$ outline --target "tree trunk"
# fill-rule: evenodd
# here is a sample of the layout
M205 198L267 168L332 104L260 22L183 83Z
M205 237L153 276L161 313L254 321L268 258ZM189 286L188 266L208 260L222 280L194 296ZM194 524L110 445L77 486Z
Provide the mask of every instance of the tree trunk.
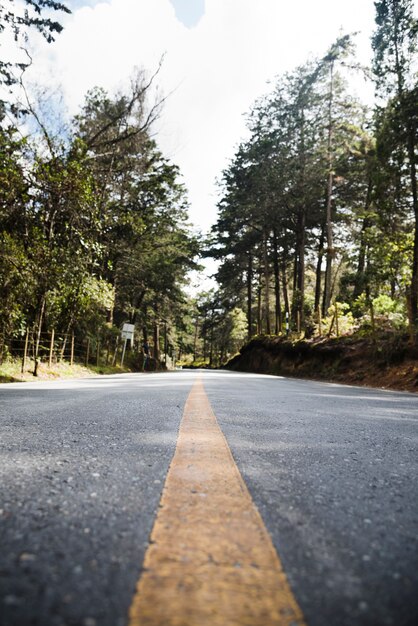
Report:
M197 353L197 344L198 338L199 324L199 320L198 316L196 316L195 327L194 341L193 350L193 360L196 361ZM165 325L165 330L166 328L166 323ZM165 333L165 337L166 337L166 331ZM166 339L165 338L165 343L166 343Z
M212 308L211 317L210 340L209 364L210 367L214 366L213 365L213 351L214 345L213 347L214 339L214 311Z
M298 269L298 243L296 242L293 261L292 291L291 314L293 324L296 324L297 315L298 307L297 279Z
M290 312L290 305L289 298L287 281L286 268L286 264L287 263L283 262L282 267L282 280L283 290L285 309L285 311L288 315Z
M333 250L333 241L332 224L328 217L331 211L330 205L328 210L327 208L327 226L326 230L327 238L326 263L325 274L324 289L323 300L323 304L322 308L324 317L326 315L331 303L331 296L332 274L332 263L334 251Z
M203 359L206 364L207 352L207 313L205 310L202 330L203 328Z
M253 260L251 251L249 251L248 256L247 281L247 312L248 334L248 339L250 340L252 336L252 291L253 269Z
M367 250L367 245L365 239L364 233L370 225L370 220L366 217L363 221L362 229L360 235L360 245L359 254L356 273L354 285L353 296L354 299L358 298L365 290L366 286L366 277L365 273Z
M262 312L261 297L262 293L261 280L261 274L260 277L260 282L257 291L257 333L258 335L262 334Z
M412 269L411 292L411 315L414 331L416 331L418 320L418 236L418 197L417 182L416 167L415 144L415 129L410 128L409 131L408 154L409 158L411 186L412 192L412 202L415 222L414 227L414 237L413 260Z
M321 285L322 267L322 263L324 251L325 233L325 225L323 222L321 229L321 233L319 241L317 262L316 271L315 299L315 311L317 311L320 306L321 294Z
M264 268L265 290L265 310L266 328L266 332L269 336L271 334L270 313L270 278L269 265L267 245L267 234L264 230L263 237L263 256Z
M303 208L300 213L299 218L299 223L298 227L299 231L298 238L298 247L299 251L298 256L297 289L297 311L299 311L301 327L304 327L304 322L305 318L304 311L305 285L305 257L306 235L305 229L306 225L306 220L305 209Z
M160 334L159 323L158 319L155 319L154 324L153 338L154 344L154 358L156 362L156 363L157 368L160 360L160 349L159 342Z
M360 242L359 255L355 280L353 295L354 299L358 298L363 293L365 288L366 278L365 274L366 258L367 249L366 234L367 229L371 226L371 220L368 214L371 202L371 198L373 186L371 178L370 177L368 184L365 206L365 214L360 235Z
M285 233L284 244L283 248L282 271L282 280L285 311L288 317L290 313L290 307L288 290L287 275L288 253L288 248L286 236L286 231Z
M107 322L111 325L109 326L113 326L114 322L114 313L116 297L116 291L117 279L115 275L114 284L113 282L114 293L114 297L111 309L107 311Z
M165 320L164 325L164 359L165 367L167 368L168 347L168 334L167 323Z
M274 274L275 282L274 280L275 290L275 334L277 335L282 332L282 327L283 323L282 318L281 304L280 289L280 276L279 267L278 248L277 233L274 229L273 238L273 247L274 257L273 261L274 267Z
M35 360L33 376L38 376L38 361L39 347L41 339L42 328L45 310L46 302L46 296L44 293L41 298L39 309L38 318L38 326L36 336L34 354L34 362Z
M300 166L301 205L298 214L298 231L297 235L298 249L298 262L297 281L296 285L297 289L297 310L299 313L299 327L304 327L305 316L304 311L305 287L305 257L306 235L306 158L305 135L305 113L302 106L300 117L301 122L300 127L300 146L299 150Z
M293 264L293 271L292 290L294 295L297 289L297 284L298 264L298 260L299 248L298 244L296 244L294 253Z
M333 169L333 133L334 129L332 117L333 109L334 62L330 62L330 84L328 114L328 137L327 154L328 176L326 203L326 235L327 241L325 278L323 304L323 315L326 315L331 303L332 264L334 254L333 245L332 203L332 197L334 176Z

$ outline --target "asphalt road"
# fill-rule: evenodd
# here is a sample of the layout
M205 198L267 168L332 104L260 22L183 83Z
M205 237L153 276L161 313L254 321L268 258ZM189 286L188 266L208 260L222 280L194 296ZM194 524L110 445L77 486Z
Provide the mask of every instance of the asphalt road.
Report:
M202 375L209 399L244 479L270 533L309 626L415 626L418 622L418 396L264 376L218 372L179 372L168 374L117 376L61 382L6 385L0 387L0 626L124 626L157 510L168 467L175 451L177 433L186 399L196 377Z

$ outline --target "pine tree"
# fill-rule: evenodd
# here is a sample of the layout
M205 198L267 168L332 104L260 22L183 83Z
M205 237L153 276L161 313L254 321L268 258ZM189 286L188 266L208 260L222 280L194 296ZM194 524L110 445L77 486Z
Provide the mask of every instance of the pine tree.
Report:
M380 97L389 97L388 105L378 112L378 134L381 143L386 142L386 152L397 161L399 180L403 177L403 168L407 169L409 179L408 192L414 223L414 232L413 255L409 293L411 325L416 329L418 321L418 195L417 172L418 118L418 86L414 66L416 59L418 36L418 22L413 13L413 0L379 0L375 2L377 27L372 40L374 55L373 68L377 92ZM387 149L387 141L384 133L379 132L379 127L385 126L394 140L389 151Z

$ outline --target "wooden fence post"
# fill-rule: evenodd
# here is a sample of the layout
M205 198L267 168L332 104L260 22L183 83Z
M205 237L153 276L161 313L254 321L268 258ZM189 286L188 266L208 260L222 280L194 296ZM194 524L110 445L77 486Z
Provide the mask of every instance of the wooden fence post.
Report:
M372 336L373 342L376 342L376 327L375 322L374 309L373 302L374 301L370 300L370 312L371 318Z
M36 378L38 375L38 354L40 339L40 335L39 330L36 329L36 324L34 325L33 336L33 345L34 365L34 369L33 374Z
M115 345L115 350L114 355L112 361L112 366L115 366L117 362L117 356L119 340L119 335L117 335Z
M86 357L85 364L87 368L89 361L90 343L90 338L88 338L87 341L86 353Z
M49 355L49 359L48 363L50 368L52 365L52 361L54 346L54 332L55 334L54 327L51 332L50 344Z
M328 333L328 337L330 337L332 333L333 328L335 320L335 311L332 317Z
M338 304L336 300L334 305L335 307L335 311L336 329L336 334L338 338L339 336L339 315Z
M99 367L100 355L100 341L99 337L97 337L96 346L96 366Z
M26 332L24 350L22 360L21 373L23 374L25 369L26 363L27 354L29 338L29 331L27 328Z
M70 365L72 367L74 363L74 353L75 339L74 332L72 332L71 345Z

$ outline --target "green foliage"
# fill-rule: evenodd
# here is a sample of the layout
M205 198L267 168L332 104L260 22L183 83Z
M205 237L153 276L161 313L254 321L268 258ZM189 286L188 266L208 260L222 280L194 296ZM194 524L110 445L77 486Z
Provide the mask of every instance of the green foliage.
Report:
M18 140L15 128L0 129L0 296L0 338L11 343L11 337L25 333L26 328L35 329L34 338L52 330L64 337L75 331L81 342L87 336L115 341L112 324L120 326L127 321L135 322L145 336L152 335L151 346L157 357L163 347L159 329L165 327L164 349L175 351L178 335L175 326L180 325L186 300L183 290L189 269L195 268L199 245L187 222L187 204L185 190L179 180L179 170L162 155L150 133L150 124L156 113L155 108L147 109L146 98L150 82L138 74L128 93L111 97L101 89L90 92L67 140L54 139L45 124L31 139ZM33 109L34 121L40 120Z
M18 126L0 126L0 342L8 348L30 328L35 338L52 329L67 337L73 330L81 337L101 337L114 341L123 322L133 322L155 354L177 355L212 365L224 363L252 334L285 334L285 315L289 315L291 332L298 329L307 336L318 324L318 310L322 311L322 332L337 332L335 305L328 305L337 299L338 332L344 334L358 329L403 328L409 315L411 328L418 317L418 213L417 168L418 90L415 68L418 30L412 0L377 0L373 70L379 101L373 113L350 95L344 78L345 66L356 67L351 36L340 36L321 58L313 59L278 79L269 93L257 100L248 115L249 139L241 144L222 176L218 219L207 239L205 254L218 260L218 289L191 299L184 294L189 270L196 269L200 243L187 222L187 199L178 168L161 154L151 129L160 107L148 104L152 80L139 71L128 90L112 95L100 88L91 89L66 138L54 135L29 103L30 125L39 124L39 132L22 139ZM62 28L44 10L67 10L54 0L25 0L31 11L21 15L10 0L0 0L1 31L8 28L21 39L29 27L38 29L48 40ZM6 59L0 59L0 81L13 85L13 65Z
M334 292L325 294L324 283L332 288L332 266L345 264L346 248L355 249L353 225L363 212L369 186L373 140L365 128L367 117L362 105L349 95L342 74L336 71L337 63L346 59L352 52L351 37L345 36L336 41L322 59L307 63L279 79L271 93L258 100L249 115L248 124L251 134L250 140L240 146L233 161L223 174L218 223L214 226L208 254L221 261L217 276L222 292L228 295L229 301L247 311L247 321L251 332L283 332L283 308L291 315L292 327L312 325L312 313L321 304L326 311L328 297L337 295L338 289L334 283ZM326 280L322 272L322 256L327 258ZM313 271L313 258L317 253L319 270Z
M373 306L375 317L375 322L380 328L405 329L407 325L407 317L404 301L395 300L386 294L382 294L373 300Z
M336 302L330 306L327 312L327 316L322 321L322 334L330 334L337 335L337 329L339 335L344 335L351 334L356 327L354 317L349 304L344 302ZM336 318L338 315L338 321Z
M246 317L244 311L236 306L229 314L230 325L231 329L230 334L230 338L232 350L237 350L242 346L247 335L247 330L248 332Z
M416 69L416 55L418 43L418 21L414 15L414 4L412 0L380 0L375 3L376 9L376 29L373 39L374 60L373 67L377 91L381 98L388 98L387 102L377 108L376 121L377 148L382 173L378 181L378 190L383 207L394 207L392 214L395 224L394 230L400 230L399 221L407 222L413 232L413 243L411 247L410 280L406 290L409 301L411 329L417 330L418 326L418 191L417 168L418 118L418 87Z
M418 22L414 15L414 0L377 0L375 2L377 27L372 40L372 46L374 51L373 70L376 77L377 88L390 95L394 91L398 93L407 87L410 79L408 75L412 64L417 45L418 27Z
M244 345L248 330L245 313L240 308L236 307L225 314L217 326L214 334L214 338L217 343L220 354L220 363L225 362Z
M190 337L193 342L193 361L195 366L199 363L211 366L218 366L225 363L243 346L248 335L248 325L245 312L237 306L233 306L219 291L211 290L198 295L192 314L194 321L193 328L190 327Z
M392 313L399 312L400 308L399 302L394 300L385 294L380 294L377 298L373 299L373 306L374 310L377 315L384 315Z
M250 139L240 145L233 160L223 173L218 220L212 231L207 253L220 261L217 277L220 287L219 298L246 311L250 335L284 333L284 314L289 315L291 332L299 328L308 337L317 326L318 308L322 313L324 331L330 326L329 303L337 298L345 301L352 311L343 312L340 332L356 331L355 319L369 314L360 301L363 293L367 303L385 293L409 306L411 322L418 319L418 219L417 161L418 96L415 70L418 28L411 0L381 0L376 3L376 31L373 39L374 59L373 69L379 100L373 112L349 94L344 78L345 67L357 68L351 36L341 36L320 59L311 61L278 79L272 91L257 101L248 116ZM387 324L394 326L405 324L405 311L385 314Z
M375 329L386 330L404 330L407 325L407 316L405 302L398 299L393 299L387 294L383 293L370 301L364 292L356 300L353 304L352 309L357 321L357 326L361 332L372 332L374 323ZM372 319L372 312L373 314L373 322Z

